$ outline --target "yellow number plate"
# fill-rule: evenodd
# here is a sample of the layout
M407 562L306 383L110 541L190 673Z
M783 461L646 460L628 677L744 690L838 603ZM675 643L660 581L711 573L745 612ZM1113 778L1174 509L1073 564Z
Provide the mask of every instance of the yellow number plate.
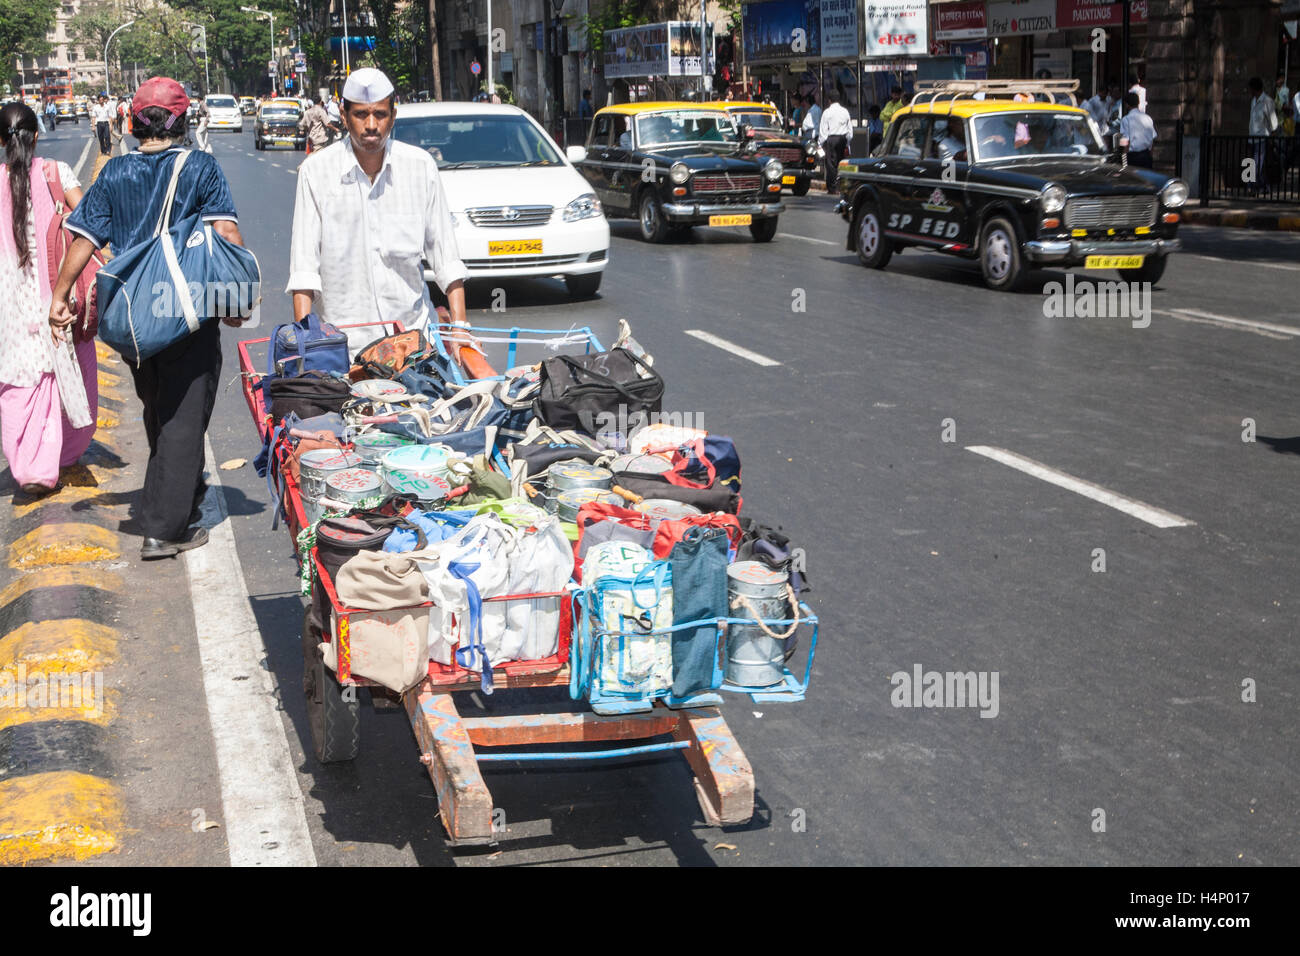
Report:
M1128 269L1139 268L1144 264L1145 255L1119 256L1091 255L1086 257L1085 268L1090 269Z
M492 241L488 243L488 256L541 254L543 250L542 240L538 239L524 240Z
M784 175L782 178L782 185L792 185L796 182L796 177L792 175Z
M709 226L749 226L752 222L752 216L749 214L741 215L710 215L708 223Z

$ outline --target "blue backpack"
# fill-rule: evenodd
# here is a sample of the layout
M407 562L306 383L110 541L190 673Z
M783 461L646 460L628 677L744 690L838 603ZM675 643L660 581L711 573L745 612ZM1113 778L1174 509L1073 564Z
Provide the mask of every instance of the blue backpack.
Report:
M332 325L322 321L312 313L297 322L277 326L272 335L268 358L267 378L298 376L310 371L322 371L346 377L351 367L348 351L347 335Z

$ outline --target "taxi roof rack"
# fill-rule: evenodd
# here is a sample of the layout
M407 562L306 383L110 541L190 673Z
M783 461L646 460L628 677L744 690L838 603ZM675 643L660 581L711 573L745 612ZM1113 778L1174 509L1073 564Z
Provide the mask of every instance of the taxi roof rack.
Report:
M1037 101L1078 106L1075 94L1079 87L1079 79L1027 80L994 79L990 80L955 80L923 80L916 83L911 105L949 101L980 99L986 100L1011 99L1017 94L1030 94Z

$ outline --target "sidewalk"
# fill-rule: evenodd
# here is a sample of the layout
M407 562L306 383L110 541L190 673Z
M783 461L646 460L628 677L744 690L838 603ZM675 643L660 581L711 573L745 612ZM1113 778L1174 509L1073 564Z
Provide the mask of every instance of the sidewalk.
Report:
M1265 230L1300 231L1300 205L1288 204L1271 204L1200 207L1198 200L1190 200L1183 212L1183 222L1189 225L1204 225Z

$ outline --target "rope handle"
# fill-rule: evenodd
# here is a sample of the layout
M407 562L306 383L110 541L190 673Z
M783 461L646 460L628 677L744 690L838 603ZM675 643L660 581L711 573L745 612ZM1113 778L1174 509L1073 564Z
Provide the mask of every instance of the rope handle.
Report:
M770 630L748 598L743 595L737 595L730 604L733 609L742 607L752 615L755 623L765 635L776 640L786 640L794 634L800 623L800 607L793 588L787 582L786 589L786 594L793 609L793 620L788 630L780 634L775 633Z

